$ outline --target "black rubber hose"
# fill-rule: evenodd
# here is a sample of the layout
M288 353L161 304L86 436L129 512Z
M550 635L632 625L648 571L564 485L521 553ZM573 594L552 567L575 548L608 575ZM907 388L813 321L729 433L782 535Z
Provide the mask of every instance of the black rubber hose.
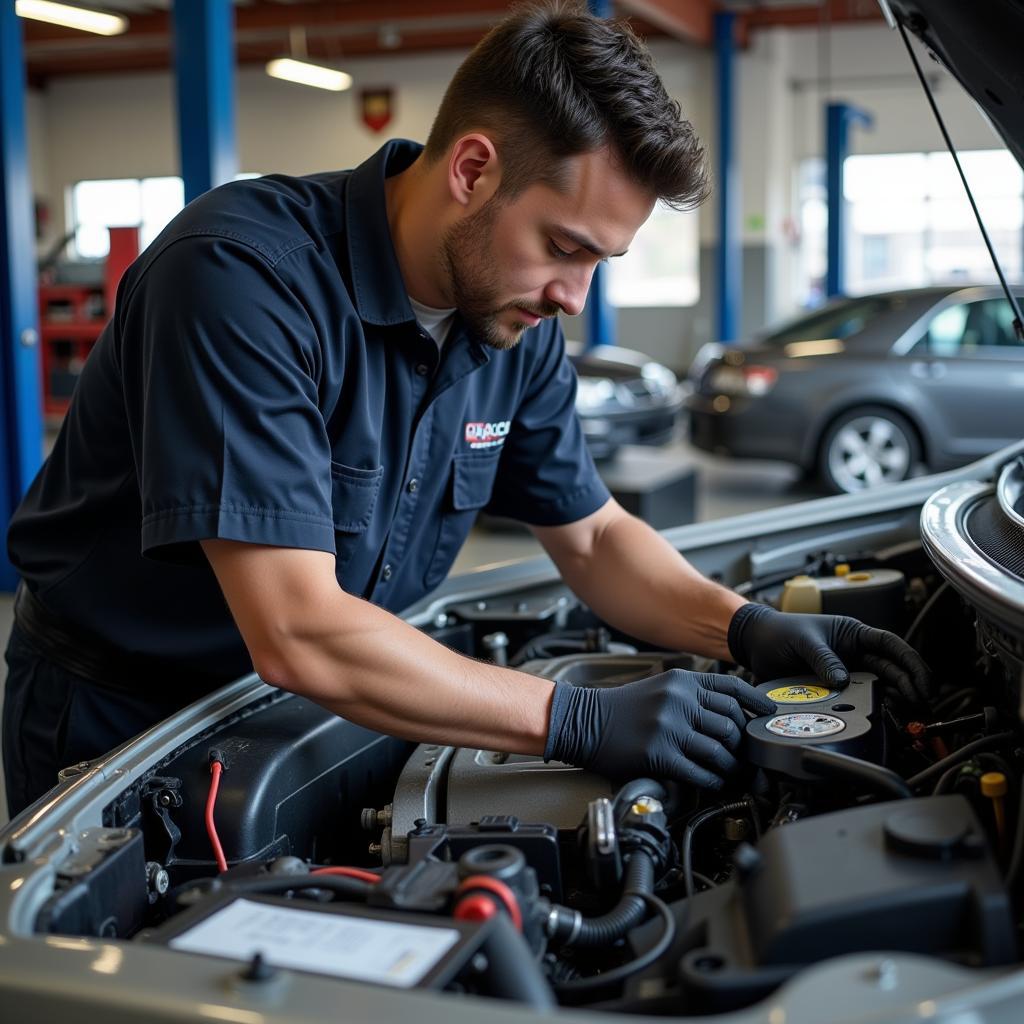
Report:
M694 873L692 866L692 846L694 836L698 828L706 822L727 813L737 812L741 811L752 815L752 808L750 803L744 800L720 805L705 810L692 817L685 828L681 843L681 865L685 890L687 897L691 897L695 894Z
M654 892L654 863L649 854L642 849L634 852L626 867L623 895L613 909L604 915L583 920L578 933L570 944L574 947L583 948L607 947L620 939L643 920L646 906L641 894Z
M505 915L499 913L491 922L490 931L482 946L482 950L488 961L485 983L488 993L494 997L517 1001L537 1010L548 1011L554 1009L557 1004L551 988L530 948Z
M234 892L271 893L317 889L333 892L335 898L364 899L369 892L373 884L352 878L330 875L307 875L280 875L269 877L254 877L222 882L223 888Z
M1012 891L1018 879L1024 859L1024 780L1021 779L1019 799L1013 846L1010 859L1005 878L1006 887Z
M1003 732L984 737L967 744L958 750L911 777L906 781L910 787L915 788L924 784L932 779L940 776L950 768L967 760L980 751L996 746L1014 739L1014 732Z
M960 773L968 762L964 762L953 766L945 771L939 779L932 791L932 795L944 795L953 791ZM974 756L973 760L982 765L990 765L990 770L1000 772L1008 778L1012 776L1012 771L1004 759L992 753L984 752Z
M582 995L591 995L595 992L620 983L641 972L660 960L669 950L677 935L677 926L671 910L662 900L650 893L637 894L643 905L649 906L657 912L662 920L664 927L658 942L644 954L632 961L598 975L573 980L556 985L554 990L567 1002L575 1001L574 997Z
M864 760L830 750L817 748L807 748L802 752L801 763L803 768L817 775L843 779L852 783L858 783L874 791L889 794L898 798L908 799L913 797L913 792L907 782L891 770Z
M951 767L942 774L935 786L932 792L932 796L945 795L953 792L959 773L963 767L962 763Z

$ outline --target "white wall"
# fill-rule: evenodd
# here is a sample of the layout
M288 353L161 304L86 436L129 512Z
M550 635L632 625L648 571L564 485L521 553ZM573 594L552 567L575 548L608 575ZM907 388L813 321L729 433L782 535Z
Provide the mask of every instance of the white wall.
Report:
M445 54L386 61L352 61L349 66L358 83L351 92L336 94L270 79L258 68L242 68L237 75L237 133L240 170L252 172L300 174L351 166L368 157L388 135L423 136L460 55ZM44 168L32 170L37 190L48 196L56 214L61 218L67 189L77 181L90 178L159 176L178 173L177 123L172 75L165 73L58 79L47 88L45 103L47 117ZM359 120L358 88L388 84L395 89L395 119L379 137Z
M944 149L943 141L899 34L883 26L847 26L840 32L833 32L829 44L831 89L828 95L817 82L819 34L813 29L791 30L790 66L797 128L794 140L797 159L823 152L824 104L827 100L850 102L869 110L875 118L873 129L855 129L852 138L853 153L877 153ZM915 51L927 76L937 76L936 99L957 146L964 149L992 148L1001 144L962 87L918 46Z
M26 93L25 115L31 180L34 198L48 200L46 143L48 135L46 117L46 99L44 93L30 88ZM47 237L53 233L52 224L47 232Z

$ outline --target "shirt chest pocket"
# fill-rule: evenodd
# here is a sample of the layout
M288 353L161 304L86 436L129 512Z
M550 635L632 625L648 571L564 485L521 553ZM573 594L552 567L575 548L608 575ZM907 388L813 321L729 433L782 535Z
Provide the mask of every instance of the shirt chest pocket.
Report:
M383 475L383 467L368 470L350 467L331 461L331 494L336 547L337 571L340 577L341 570L348 564L371 520L377 501Z
M434 587L445 578L479 512L490 500L499 463L500 449L485 453L461 453L454 456L433 555L424 578L426 587Z

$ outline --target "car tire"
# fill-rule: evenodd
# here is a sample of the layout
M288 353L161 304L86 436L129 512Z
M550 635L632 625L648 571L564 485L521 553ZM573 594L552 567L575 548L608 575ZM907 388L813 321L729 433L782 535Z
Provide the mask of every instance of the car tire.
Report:
M854 493L887 483L894 483L908 478L921 457L921 445L915 428L903 415L888 408L864 406L847 410L832 422L823 435L818 466L821 480L831 493Z

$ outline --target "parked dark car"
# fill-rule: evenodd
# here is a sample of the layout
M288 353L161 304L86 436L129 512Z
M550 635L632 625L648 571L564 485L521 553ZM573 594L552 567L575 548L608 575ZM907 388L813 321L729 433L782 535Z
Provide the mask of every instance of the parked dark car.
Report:
M695 390L687 399L692 444L710 452L734 457L775 459L795 463L834 492L851 492L907 478L919 464L933 471L956 467L1024 437L1024 347L1014 334L1011 306L995 287L958 287L898 291L837 300L768 332L739 347L704 346L688 374Z
M627 444L660 445L672 437L683 403L684 389L672 371L639 352L613 345L601 345L587 349L577 342L569 341L567 350L579 377L576 407L591 454L599 460L612 458L621 446Z

